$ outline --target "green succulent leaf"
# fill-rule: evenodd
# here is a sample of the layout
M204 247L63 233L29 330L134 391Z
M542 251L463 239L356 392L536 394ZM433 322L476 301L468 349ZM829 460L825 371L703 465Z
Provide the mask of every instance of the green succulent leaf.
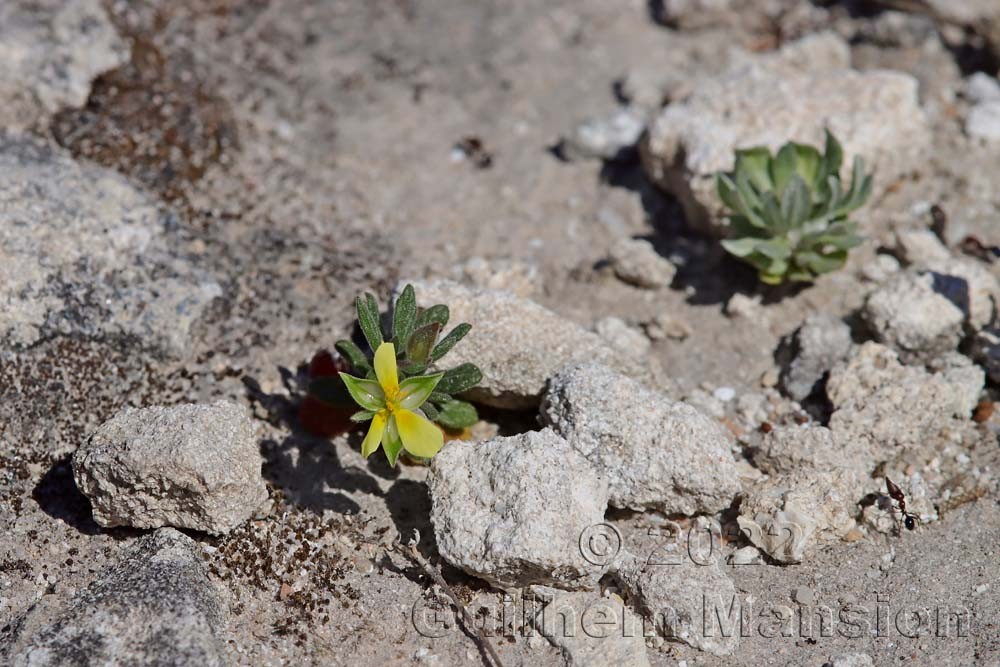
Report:
M358 346L350 340L340 340L335 343L335 349L344 356L354 369L361 372L366 372L371 369L371 365L367 358Z
M358 322L363 334L371 349L376 350L383 341L383 337L381 329L379 310L373 295L367 294L363 297L359 296L356 301L356 306Z
M457 394L472 388L478 384L482 379L482 372L478 367L471 363L465 363L446 371L438 384L437 389L439 392L447 394Z
M471 325L467 323L463 323L458 325L450 332L436 345L431 353L430 357L432 361L436 361L442 358L446 354L463 338L468 334L471 329Z
M753 148L737 151L736 166L737 173L745 173L759 192L773 189L774 185L770 175L769 164L772 158L769 150L765 147L757 147Z
M476 408L471 404L467 402L459 400L451 400L442 405L435 421L447 429L452 430L459 431L471 426L477 422L479 418Z
M436 322L443 329L448 323L450 316L449 307L443 304L438 304L420 311L415 322L415 327L420 328Z
M339 375L351 396L358 405L367 410L377 411L385 408L385 395L378 381L370 379L363 379L352 376L346 373L340 373Z
M845 189L840 174L843 158L843 149L835 137L827 130L823 152L812 146L788 141L774 156L763 147L737 151L733 172L716 174L715 185L720 199L729 211L729 237L721 242L725 250L757 269L760 281L775 285L786 280L811 281L818 275L843 268L849 250L861 243L856 224L848 219L848 215L863 205L870 197L873 186L872 175L865 173L863 161L857 156L852 165L849 186Z
M429 420L437 422L438 418L439 412L437 408L430 402L425 402L420 409Z
M406 356L408 360L421 363L426 363L430 360L430 355L441 329L441 325L436 322L432 322L414 330L410 336L406 344Z
M397 345L397 349L401 354L405 351L404 347L409 339L415 323L417 309L415 291L411 284L407 284L393 306L393 338Z

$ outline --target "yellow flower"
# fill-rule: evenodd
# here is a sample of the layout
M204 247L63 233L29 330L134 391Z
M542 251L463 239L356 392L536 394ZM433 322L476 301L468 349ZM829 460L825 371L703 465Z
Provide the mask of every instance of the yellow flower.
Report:
M421 458L430 458L443 447L443 432L425 417L419 408L427 400L442 377L442 373L425 376L415 376L399 382L394 344L383 342L376 351L374 357L374 370L377 380L360 379L344 373L340 375L353 398L364 410L362 417L371 419L371 424L362 444L362 455L366 458L382 446L391 465L394 465L401 449Z

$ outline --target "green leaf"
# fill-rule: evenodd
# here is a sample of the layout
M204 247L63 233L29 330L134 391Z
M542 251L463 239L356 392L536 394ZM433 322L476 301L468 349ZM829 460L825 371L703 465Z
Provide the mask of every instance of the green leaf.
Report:
M439 411L435 408L433 404L429 402L425 402L420 409L429 420L433 421L437 421L439 413Z
M475 407L471 404L467 402L459 400L451 400L443 405L435 421L447 429L457 431L462 430L476 423L479 418Z
M730 253L738 257L746 257L755 251L757 244L763 241L762 239L750 237L737 239L725 239L720 242L724 249Z
M383 341L378 308L377 303L372 295L366 294L364 298L359 296L356 301L356 307L359 325L372 351L376 351Z
M417 363L407 360L403 360L398 365L398 370L401 376L405 378L409 377L422 375L426 373L427 367L427 363Z
M387 426L385 436L382 441L382 446L390 466L395 467L398 456L402 448L402 443L394 417L390 417Z
M442 329L450 319L450 314L448 306L442 304L438 304L421 311L418 315L415 322L415 328L419 328L434 323L438 323Z
M810 188L814 188L821 179L826 177L820 173L820 167L822 158L818 150L812 146L801 144L794 144L796 156L796 172L803 180L807 187L807 193Z
M402 352L414 328L417 306L413 285L407 284L393 306L393 338L400 352Z
M365 422L371 420L375 416L376 412L371 410L361 410L351 415L350 420L356 422Z
M738 151L737 154L735 171L738 175L742 173L746 175L759 192L773 189L774 185L769 172L769 164L772 160L770 150L765 147L757 147Z
M346 373L340 373L339 375L354 401L364 409L369 410L377 411L385 408L385 396L381 387L378 382L374 380L357 378Z
M330 405L339 406L351 406L353 402L350 394L344 383L339 377L333 376L314 378L309 384L308 393L315 398Z
M744 204L737 191L737 186L729 176L720 172L716 176L716 189L720 198L727 207L732 211L736 213L744 213Z
M358 346L349 340L340 340L335 343L335 349L341 353L348 361L355 370L362 372L366 372L371 369L371 364Z
M789 239L785 237L780 237L758 242L755 249L758 252L773 260L784 260L790 257L792 253Z
M784 192L781 203L781 213L790 229L799 228L806 220L811 209L809 192L805 181L796 173L790 179Z
M464 363L445 372L437 387L437 391L448 394L456 394L467 390L477 385L482 379L482 372L478 367L471 363Z
M827 128L825 131L825 145L822 166L823 175L827 177L836 175L839 179L839 175L843 160L843 151L839 142Z
M440 359L456 345L461 339L465 337L472 328L470 324L463 323L458 325L441 340L434 348L431 354L431 360L436 361Z
M773 191L764 192L762 197L763 205L763 217L767 224L767 228L772 234L777 233L786 233L788 230L788 225L781 211L781 206L779 201Z
M778 194L783 193L786 185L796 172L797 161L796 150L796 146L791 143L786 143L779 151L777 155L770 163L770 174L773 185L773 189Z
M445 373L438 373L433 375L417 376L409 378L400 383L400 407L410 410L417 409L426 402L441 380Z
M441 329L441 325L435 321L414 330L406 344L406 355L408 360L421 363L427 362Z
M441 391L440 392L440 386L436 391L432 392L431 396L429 397L429 401L437 405L441 405L451 400L455 400L450 395Z

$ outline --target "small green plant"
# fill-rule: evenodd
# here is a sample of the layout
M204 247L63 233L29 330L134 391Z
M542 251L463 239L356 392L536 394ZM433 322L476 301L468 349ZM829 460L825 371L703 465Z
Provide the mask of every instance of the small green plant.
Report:
M399 445L417 457L427 458L428 447L409 446L405 425L413 421L406 412L412 412L422 421L430 420L451 431L460 431L479 420L474 405L454 396L475 387L482 380L482 373L475 364L467 363L436 373L427 373L472 329L468 323L459 324L441 338L441 334L450 319L449 307L440 303L425 309L417 307L415 289L408 284L397 299L392 312L391 330L387 338L382 329L378 303L373 295L366 294L355 299L359 327L373 354L370 359L352 340L340 340L334 345L351 366L351 374L342 373L338 376L317 378L310 384L309 393L331 404L340 405L352 399L364 409L351 417L356 421L372 420L373 424L365 441L366 446L384 417L383 434L364 455L368 456L382 443L390 462L394 464L399 451Z
M861 242L856 223L847 219L849 214L864 204L872 191L872 176L865 174L862 158L855 157L849 189L843 190L840 174L843 157L842 147L833 135L827 130L824 154L811 146L790 142L785 144L774 157L766 146L737 151L734 171L716 174L716 187L721 200L730 210L731 238L721 241L728 252L755 267L762 283L778 284L786 280L810 282L818 275L839 269L844 265L849 250Z

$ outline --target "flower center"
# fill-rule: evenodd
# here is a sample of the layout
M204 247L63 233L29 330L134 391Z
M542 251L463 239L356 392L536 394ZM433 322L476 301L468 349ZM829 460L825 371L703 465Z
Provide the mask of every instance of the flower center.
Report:
M398 388L385 391L385 402L387 410L391 413L397 411L399 408L399 403L402 398L401 393Z

